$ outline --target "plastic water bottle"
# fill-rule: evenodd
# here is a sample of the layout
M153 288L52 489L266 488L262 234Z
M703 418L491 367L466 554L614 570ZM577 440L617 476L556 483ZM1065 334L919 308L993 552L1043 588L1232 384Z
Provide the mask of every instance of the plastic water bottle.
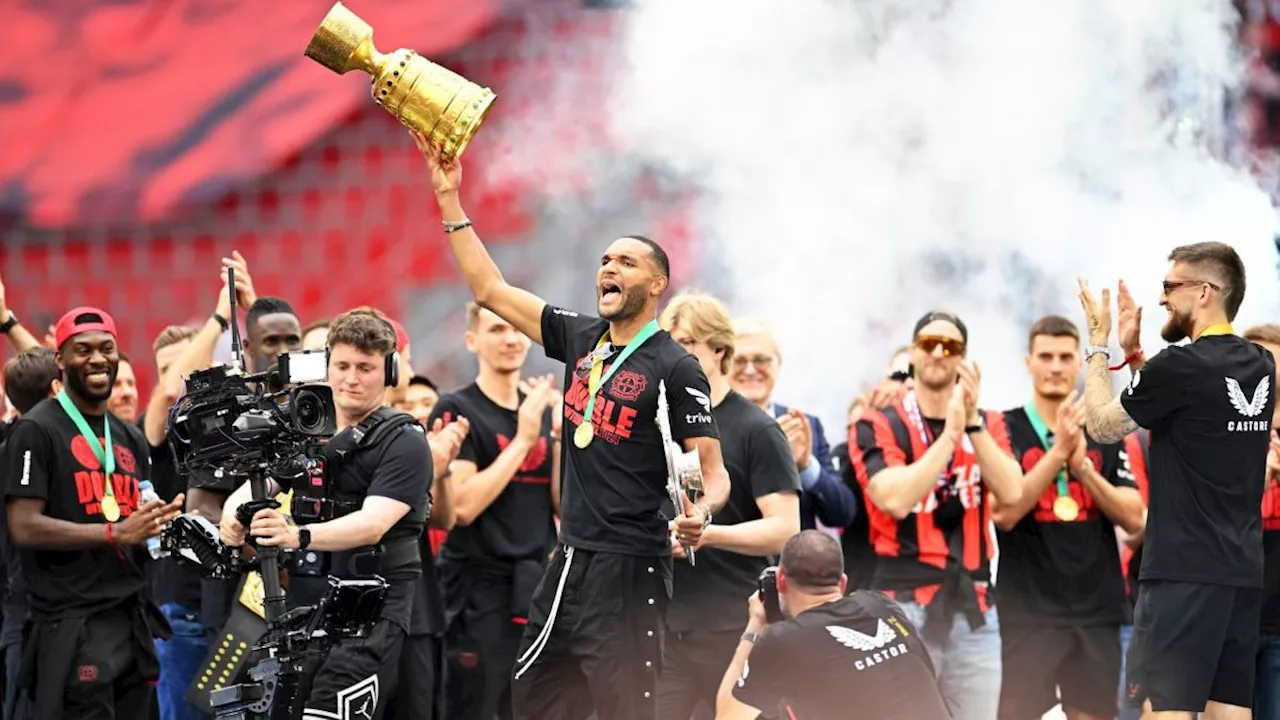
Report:
M159 500L160 499L152 484L149 480L145 480L140 483L140 505ZM146 547L153 560L162 556L161 541L159 535L148 538L146 541Z

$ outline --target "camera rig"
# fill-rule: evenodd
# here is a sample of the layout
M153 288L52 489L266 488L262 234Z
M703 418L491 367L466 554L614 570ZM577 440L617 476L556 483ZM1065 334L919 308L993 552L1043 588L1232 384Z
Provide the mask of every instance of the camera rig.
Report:
M208 472L250 485L252 499L238 508L237 519L247 529L257 511L281 507L268 493L268 477L290 482L323 476L322 447L336 430L337 422L332 392L326 383L327 352L305 351L280 354L275 366L257 375L244 374L238 327L232 323L233 364L192 373L187 380L187 393L172 409L167 433L184 472ZM366 636L380 615L389 585L380 576L348 581L329 576L327 592L316 605L287 611L280 575L280 549L254 544L256 557L251 560L221 542L218 529L205 518L188 514L173 520L161 536L161 552L198 566L207 577L233 579L255 569L261 574L266 632L252 650L256 657L246 681L214 690L209 697L216 720L282 720L293 716L299 678L309 658L325 654L338 641ZM234 269L228 269L228 288L235 288ZM235 293L231 292L231 316L235 317Z

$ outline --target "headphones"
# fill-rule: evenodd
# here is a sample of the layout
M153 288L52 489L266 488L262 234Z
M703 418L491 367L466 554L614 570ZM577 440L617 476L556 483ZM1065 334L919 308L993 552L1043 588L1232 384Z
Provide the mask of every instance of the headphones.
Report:
M399 385L401 361L399 353L396 347L398 340L398 336L393 325L384 317L380 315L372 315L382 322L391 334L393 341L393 348L391 352L384 357L384 375L386 387L394 387Z

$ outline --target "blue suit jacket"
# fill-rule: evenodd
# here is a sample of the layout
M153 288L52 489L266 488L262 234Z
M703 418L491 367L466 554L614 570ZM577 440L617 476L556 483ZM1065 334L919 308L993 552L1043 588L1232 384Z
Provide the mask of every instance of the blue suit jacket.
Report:
M856 515L857 502L852 489L846 485L832 462L831 449L819 418L805 413L812 428L813 457L815 461L807 472L801 473L802 491L800 498L800 517L802 529L815 529L815 517L829 528L843 528L853 523ZM778 418L788 412L788 407L774 403L772 407L774 416ZM817 477L807 481L805 476L813 472L816 464Z

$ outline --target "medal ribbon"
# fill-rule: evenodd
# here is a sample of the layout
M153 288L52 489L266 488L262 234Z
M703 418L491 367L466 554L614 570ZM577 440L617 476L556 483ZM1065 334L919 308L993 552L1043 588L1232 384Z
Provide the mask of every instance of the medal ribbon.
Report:
M1209 326L1198 335L1196 339L1203 337L1218 335L1230 335L1234 334L1233 326L1229 323L1221 323Z
M660 329L656 319L647 323L623 350L617 359L609 368L607 373L603 373L604 354L598 351L607 344L608 332L601 338L597 346L597 351L590 355L591 367L588 386L589 398L584 413L583 424L591 425L596 396L599 389L624 363L634 352Z
M109 418L104 417L104 436L105 448L96 435L89 426L82 414L69 397L64 389L57 394L57 399L59 403L78 429L104 468L106 477L104 497L113 497L114 493L111 477L115 469L115 460L110 428Z
M931 433L927 430L913 390L907 393L903 400L903 405L919 435L923 446L927 448L933 444ZM950 484L950 477L955 461L954 456L947 468L941 473L934 489L946 487Z
M1025 407L1025 412L1043 447L1047 451L1051 449L1048 430L1043 419L1039 414L1033 403L1028 403ZM1056 488L1058 497L1069 497L1068 476L1065 469L1059 469L1056 480Z

